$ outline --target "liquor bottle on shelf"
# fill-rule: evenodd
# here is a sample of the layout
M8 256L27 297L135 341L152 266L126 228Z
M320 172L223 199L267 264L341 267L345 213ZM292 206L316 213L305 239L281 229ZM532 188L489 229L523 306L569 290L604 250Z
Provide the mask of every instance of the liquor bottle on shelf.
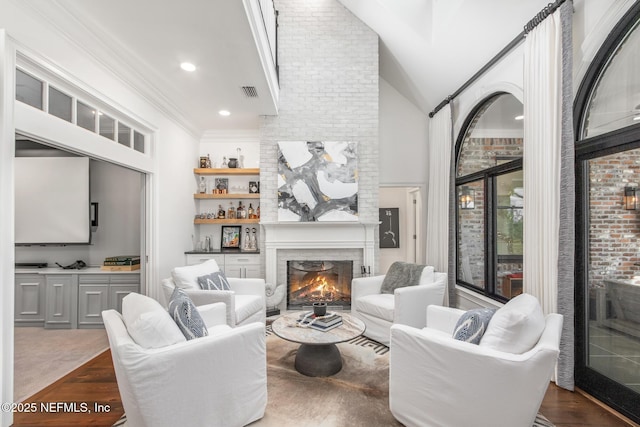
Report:
M260 219L260 205L258 205L256 211L256 218L259 219Z
M245 209L242 204L242 201L239 201L239 205L236 211L236 215L237 219L246 219L246 213Z
M251 202L250 204L247 212L248 214L248 218L251 219L255 219L254 209L253 208Z
M236 219L236 212L235 207L234 207L232 202L230 201L229 203L229 207L227 211L227 218L230 219Z
M222 206L223 205L219 205L219 207L217 217L219 219L224 219L225 217L225 211Z
M199 189L199 193L204 194L207 192L207 185L206 180L204 176L200 176Z

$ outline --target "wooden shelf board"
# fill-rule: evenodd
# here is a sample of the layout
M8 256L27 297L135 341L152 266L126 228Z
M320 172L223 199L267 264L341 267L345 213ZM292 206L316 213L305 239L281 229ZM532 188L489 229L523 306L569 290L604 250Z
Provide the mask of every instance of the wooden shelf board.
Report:
M194 219L194 224L236 224L259 223L259 219Z
M198 175L260 175L260 168L194 168L194 173Z
M241 194L237 193L233 194L231 193L223 194L201 193L195 193L194 196L195 199L260 199L260 193L245 193Z

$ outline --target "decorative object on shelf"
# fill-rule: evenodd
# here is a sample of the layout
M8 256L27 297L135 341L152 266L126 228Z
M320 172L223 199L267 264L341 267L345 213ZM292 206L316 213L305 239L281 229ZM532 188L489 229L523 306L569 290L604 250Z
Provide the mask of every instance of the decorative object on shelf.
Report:
M237 168L238 166L238 162L237 158L229 158L228 165L229 168Z
M218 192L217 194L225 194L228 192L228 188L229 182L228 178L215 178L215 189L219 191Z
M221 165L221 168L227 168L228 166L226 158L226 156L223 156L223 161Z
M260 219L260 206L259 204L256 210L256 218L259 219Z
M399 248L399 208L379 208L379 218L380 222L379 231L379 248Z
M243 239L243 250L248 251L250 250L250 231L248 227L246 228L245 229L245 233Z
M249 193L252 194L259 194L260 192L260 187L259 185L260 183L256 181L249 181Z
M221 248L240 248L240 238L241 226L222 226L221 241Z
M217 215L217 219L225 219L226 212L222 206L223 205L219 205L219 207Z
M283 183L278 189L278 221L312 222L317 221L358 221L358 185L357 142L313 141L287 141L278 143L278 171Z
M624 187L623 205L625 210L637 210L637 188L633 187Z
M241 150L242 149L238 148L237 149L238 168L244 168L244 157L245 156L241 155Z
M204 194L207 193L207 186L206 179L204 176L200 176L199 188L199 192L200 194Z
M252 229L251 242L251 244L252 250L256 251L258 250L257 231L257 230L254 226Z
M202 156L199 159L199 167L202 168L207 168L207 167L208 161L207 163L208 157Z

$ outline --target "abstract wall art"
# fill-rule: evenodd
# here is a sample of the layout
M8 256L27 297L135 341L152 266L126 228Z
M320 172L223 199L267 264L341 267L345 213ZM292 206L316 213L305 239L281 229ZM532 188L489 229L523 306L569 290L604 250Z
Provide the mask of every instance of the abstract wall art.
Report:
M287 141L278 143L278 221L312 222L317 221L358 221L358 185L357 142L311 141Z

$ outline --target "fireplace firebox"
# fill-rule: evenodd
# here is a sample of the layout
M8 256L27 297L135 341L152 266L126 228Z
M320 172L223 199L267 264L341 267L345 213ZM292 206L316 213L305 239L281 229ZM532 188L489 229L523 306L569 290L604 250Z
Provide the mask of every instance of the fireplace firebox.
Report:
M351 304L351 283L353 276L353 261L335 261L287 261L287 309L302 309L310 306L315 302L326 302L329 307L349 309Z

